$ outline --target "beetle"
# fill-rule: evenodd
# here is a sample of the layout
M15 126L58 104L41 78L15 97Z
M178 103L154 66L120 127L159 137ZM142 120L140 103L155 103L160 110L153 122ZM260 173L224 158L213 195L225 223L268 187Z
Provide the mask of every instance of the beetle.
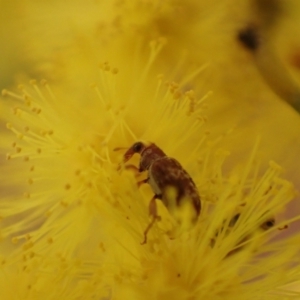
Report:
M145 183L149 184L154 194L154 195L149 204L149 215L152 216L152 220L144 231L144 239L141 244L147 243L147 234L156 221L160 219L157 213L157 208L156 199L161 200L171 214L174 208L174 201L171 201L170 197L169 188L174 189L176 193L175 200L175 209L180 208L186 200L192 205L193 216L191 216L191 222L195 223L197 220L201 210L201 202L199 194L195 184L193 180L176 159L169 157L157 146L153 143L147 143L139 141L133 144L125 153L123 157L123 164L130 160L132 156L136 153L140 154L140 159L139 168L128 164L127 169L134 169L140 172L148 171L148 175L146 179L138 182L138 186ZM125 148L115 148L114 151L119 150Z

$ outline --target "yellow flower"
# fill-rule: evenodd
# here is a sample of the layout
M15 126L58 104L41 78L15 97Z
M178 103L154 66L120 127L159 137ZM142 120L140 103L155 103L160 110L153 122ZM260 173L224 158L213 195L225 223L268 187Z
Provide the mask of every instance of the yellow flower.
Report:
M99 7L105 8L106 14L101 14L102 23L95 27L98 16L95 9L90 23L65 9L60 11L61 17L50 31L56 35L55 25L60 24L65 34L64 17L69 14L68 20L83 26L64 40L65 35L44 40L31 33L31 45L38 62L32 69L50 80L35 81L2 91L0 106L1 123L7 127L1 132L0 151L3 158L1 162L0 243L0 297L4 299L248 299L284 299L294 295L285 286L298 280L300 274L298 252L300 234L289 235L290 230L280 231L299 218L286 219L282 217L288 204L296 195L293 185L281 177L282 169L272 160L274 151L265 146L268 130L254 130L242 125L232 132L233 125L241 125L240 110L232 108L233 112L224 111L224 104L232 96L235 101L245 88L248 92L258 85L255 95L273 97L259 77L251 75L255 82L249 82L244 76L238 80L245 85L226 89L226 75L231 82L242 73L235 62L233 73L223 71L222 62L231 67L232 61L226 57L239 52L240 48L233 50L226 44L226 56L221 50L222 40L215 38L220 27L215 26L221 18L229 19L228 11L219 10L220 1L215 1L213 7L203 2L189 1L184 5L176 1L167 1L162 4L149 1L120 1L114 4L103 2ZM148 184L138 187L137 181L146 178L122 165L124 151L113 151L121 147L128 148L139 139L154 142L169 156L177 159L192 177L200 194L202 209L196 224L187 230L184 225L191 223L189 207L168 209L157 199L158 215L162 218L148 231L146 244L142 245L145 230L151 221L147 208L154 193ZM253 144L247 159L239 160L221 147L236 134L245 136L237 139L241 148ZM208 81L208 62L216 53L218 74ZM50 64L41 61L41 54L56 56ZM176 186L169 188L169 198L176 197ZM138 167L139 159L137 154L129 162ZM296 117L292 113L282 118L277 126L286 121L288 116ZM203 43L195 37L204 32ZM217 13L206 15L200 8ZM42 8L32 1L30 8ZM173 21L180 17L182 27ZM78 0L73 7L81 7L82 3ZM98 6L90 3L87 11ZM189 49L188 55L184 55L183 48ZM198 23L199 14L205 19ZM213 106L207 99L217 101ZM275 116L280 105L272 111ZM228 120L224 117L234 116L234 120ZM58 7L47 6L47 11ZM214 31L213 38L207 32ZM256 135L262 135L260 143ZM177 222L178 215L183 224ZM261 144L264 151L260 156Z
M9 274L1 279L1 293L5 299L13 298L9 287L16 285L16 294L23 299L79 299L110 297L117 299L163 299L172 297L176 299L231 299L263 297L272 297L278 286L296 280L300 270L290 267L290 261L298 262L297 251L298 235L280 241L267 243L271 239L265 232L275 233L286 224L267 225L295 195L292 185L279 178L280 168L272 162L263 175L255 158L257 146L242 170L226 176L222 170L223 162L228 153L221 151L216 142L208 142L207 137L204 110L204 100L191 90L173 82L165 84L163 77L152 78L147 66L140 65L129 79L125 68L118 70L106 62L99 69L99 78L80 102L51 87L43 80L40 85L31 80L31 87L19 86L20 92L3 91L4 97L2 119L6 119L9 132L4 135L1 144L2 151L7 151L7 161L2 167L2 188L6 193L1 199L2 237L2 274ZM141 245L144 230L150 222L147 207L153 194L148 185L137 188L135 174L129 170L117 170L123 154L112 150L117 147L130 145L136 140L152 140L171 157L176 157L190 173L201 195L202 209L198 223L190 230L172 236L179 226L163 205L158 203L159 215L163 218L149 231L147 244ZM160 42L152 42L150 57L154 61L159 54ZM134 164L138 163L137 158L132 160Z

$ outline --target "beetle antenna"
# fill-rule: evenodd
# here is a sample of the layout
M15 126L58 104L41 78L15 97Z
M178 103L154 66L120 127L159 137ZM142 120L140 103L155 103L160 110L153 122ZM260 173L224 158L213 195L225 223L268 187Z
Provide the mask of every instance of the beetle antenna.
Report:
M114 151L126 150L129 148L127 147L117 147L112 150Z

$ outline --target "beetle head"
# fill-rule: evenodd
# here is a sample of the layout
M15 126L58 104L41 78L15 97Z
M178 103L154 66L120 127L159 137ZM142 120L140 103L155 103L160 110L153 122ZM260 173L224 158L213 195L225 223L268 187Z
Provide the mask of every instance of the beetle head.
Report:
M139 141L140 142L136 142L125 152L123 161L124 163L128 161L135 153L137 153L141 154L142 152L146 147L146 146L143 142Z

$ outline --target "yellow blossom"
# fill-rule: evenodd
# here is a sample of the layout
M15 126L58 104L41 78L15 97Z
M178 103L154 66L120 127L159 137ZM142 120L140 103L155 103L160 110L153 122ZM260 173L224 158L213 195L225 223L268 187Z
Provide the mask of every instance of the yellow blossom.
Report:
M176 93L182 90L180 84L170 83L164 84L161 76L152 79L147 73L140 87L136 88L137 77L131 79L133 83L125 85L127 74L107 64L100 66L98 81L87 90L85 100L78 102L55 91L43 80L41 84L31 81L31 86L19 86L19 92L3 91L6 113L1 117L7 120L8 133L4 135L1 148L7 152L7 161L3 167L2 179L3 189L8 192L1 199L2 235L3 242L2 263L3 278L1 290L5 298L11 297L9 289L17 281L23 282L15 291L23 299L57 298L66 299L89 299L110 296L114 299L162 299L173 297L179 299L196 298L221 299L253 298L275 292L278 285L288 283L296 279L299 271L290 267L290 261L297 262L297 248L292 246L299 240L298 235L276 243L265 244L270 238L260 228L263 223L279 213L294 196L292 185L279 178L280 168L272 162L265 173L261 174L255 155L257 150L253 149L253 155L240 173L236 171L227 176L222 172L222 164L228 153L218 150L216 143L207 141L203 111L203 100L198 98L191 91ZM203 208L198 223L192 230L171 239L168 233L178 226L163 205L158 205L162 220L150 230L147 245L141 245L143 234L148 222L147 206L152 193L147 185L138 190L134 174L129 171L118 171L118 165L122 160L122 154L112 151L116 147L129 145L140 139L155 141L169 156L178 158L191 174L199 190ZM240 218L234 226L229 222L236 213L240 213ZM286 224L277 224L270 232L275 232ZM191 101L195 101L193 112L189 112ZM236 249L243 248L235 255L229 254ZM260 276L267 276L264 280L256 281Z
M230 6L231 0L222 5L216 0L211 7L203 2L189 1L184 5L178 1L127 1L88 3L86 11L93 13L90 21L78 19L82 12L75 9L83 4L75 1L71 11L61 10L57 24L49 29L55 37L43 44L44 36L37 40L32 32L30 44L38 61L31 69L49 79L34 81L3 90L0 105L1 124L7 128L1 132L0 271L0 299L242 299L288 299L298 294L286 286L300 279L298 248L300 236L289 229L298 218L284 218L287 205L297 196L293 184L282 178L283 169L273 161L274 152L266 147L266 134L275 127L264 131L257 125L251 130L241 122L240 109L227 115L223 104L232 96L242 95L243 88L231 85L227 92L224 79L228 75L231 81L239 77L238 64L234 65L235 72L229 74L223 70L209 80L207 71L211 62L208 57L217 53L217 70L225 62L230 65L227 55L234 55L235 50L224 55L218 48L224 40L215 35L221 27L214 27L221 18L229 19L230 11L220 9ZM167 209L161 201L157 201L160 221L155 222L148 234L146 244L142 245L144 231L151 220L147 208L154 193L148 184L138 187L137 182L144 177L122 165L124 151L113 151L121 147L128 148L139 139L154 142L169 156L177 159L192 177L201 197L202 210L196 224L188 231L175 221L179 215L188 224L191 211L182 209ZM244 76L240 80L249 92L257 85L261 88L254 95L267 96L267 101L276 99L260 77L253 76L253 68L250 78L256 78L254 83L248 82ZM245 159L239 159L221 147L237 135L243 151L251 144ZM52 12L58 7L68 8L70 4L53 1L53 6L41 6L32 1L26 4L35 12L43 8ZM57 26L65 29L63 20L67 14L74 30L65 40L65 32L57 38ZM209 37L208 29L215 33L207 44L195 39L199 33L207 32L203 39ZM296 114L289 112L277 122L277 127L292 116L297 124ZM136 154L129 162L137 166L140 158ZM99 19L95 7L102 7L108 14L101 13ZM283 105L278 104L270 115L275 115ZM175 186L169 190L170 197L174 197ZM177 25L175 16L180 16L181 27ZM296 128L287 139L297 134ZM40 54L45 53L46 60L41 59ZM251 136L240 136L251 131ZM48 58L55 53L56 59ZM203 14L212 10L214 14ZM36 21L31 15L30 22ZM55 51L60 46L61 53ZM234 120L226 120L235 115Z

